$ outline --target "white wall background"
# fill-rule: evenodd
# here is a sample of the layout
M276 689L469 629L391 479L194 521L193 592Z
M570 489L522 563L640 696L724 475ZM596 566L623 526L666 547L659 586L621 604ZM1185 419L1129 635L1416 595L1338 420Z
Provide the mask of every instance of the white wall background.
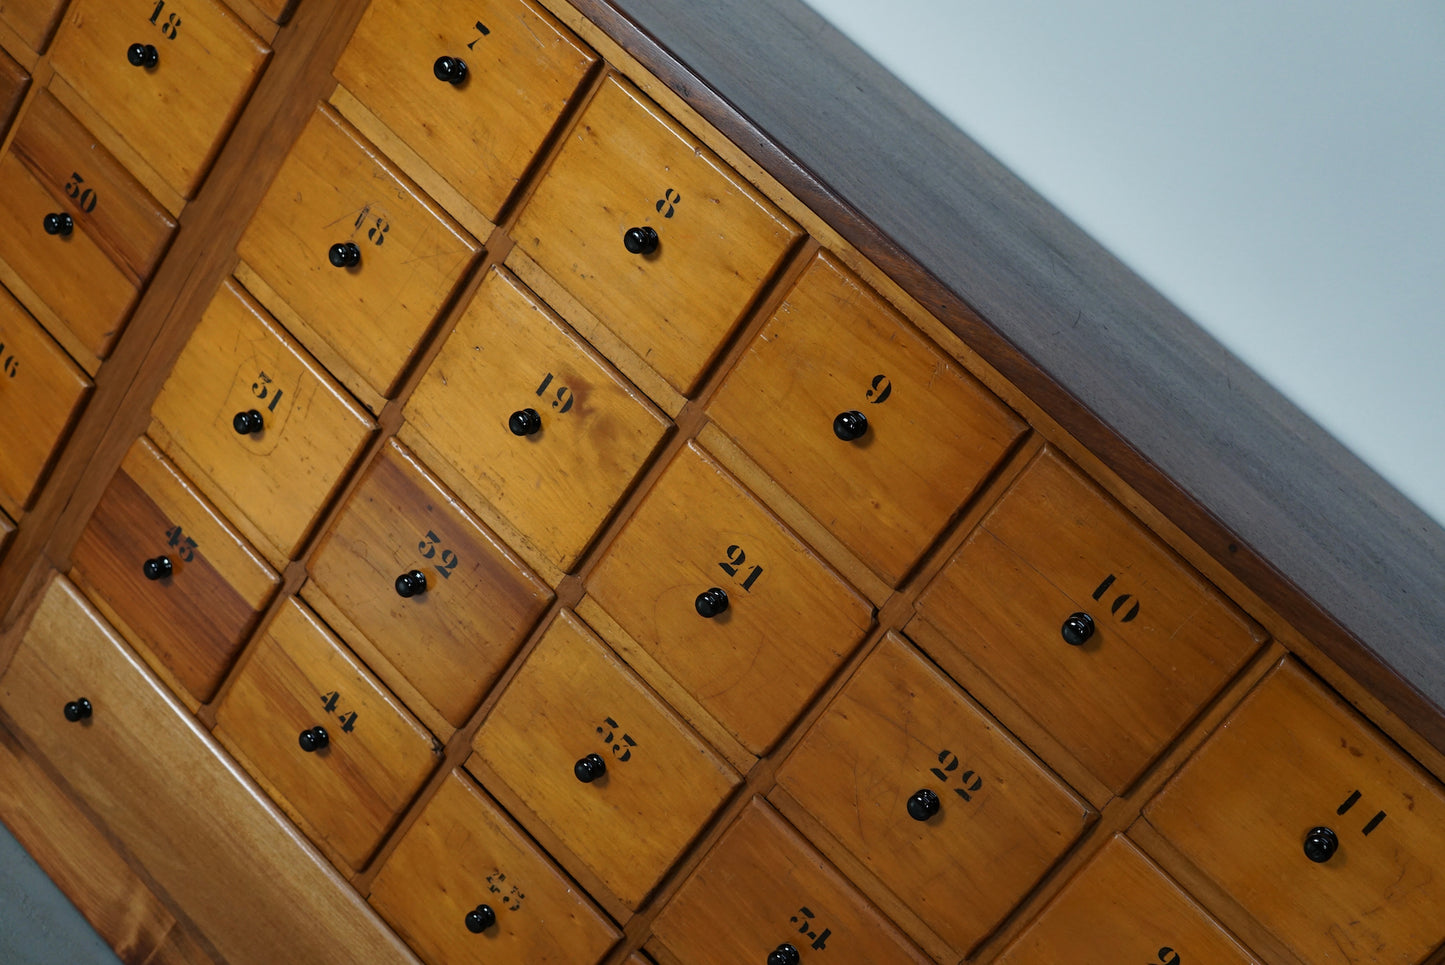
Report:
M1205 3L1133 0L887 0L805 0L1202 325L1431 515L1445 525L1445 2L1366 0L1211 0Z

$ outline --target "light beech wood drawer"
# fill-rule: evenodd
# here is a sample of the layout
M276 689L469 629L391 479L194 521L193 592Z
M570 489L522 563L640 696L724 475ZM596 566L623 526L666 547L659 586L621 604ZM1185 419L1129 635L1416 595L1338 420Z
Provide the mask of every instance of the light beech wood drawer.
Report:
M72 578L161 676L182 688L197 702L208 701L280 585L279 576L144 436L133 445L100 500L73 553Z
M223 696L217 708L215 736L289 812L298 818L320 847L355 869L363 867L388 829L441 760L442 746L369 673L310 611L293 599L287 602L251 650L236 679Z
M1127 961L1159 965L1206 963L1213 965L1259 965L1258 960L1204 911L1199 905L1123 836L1115 836L1054 897L1036 918L995 961L1001 965L1078 965Z
M919 618L943 635L929 654L956 677L966 677L969 663L983 672L1111 791L1121 794L1260 647L1266 634L1236 607L1055 450L1046 447L981 522L918 601Z
M819 252L729 376L708 408L709 415L806 509L887 582L896 586L1023 434L1027 426L964 369L928 342L895 310L829 254Z
M416 962L414 957L328 864L295 831L194 720L160 686L66 580L58 577L49 585L20 646L0 683L0 711L52 766L156 886L183 903L186 914L219 954L231 962L303 962L330 965Z
M1305 962L1415 965L1445 940L1445 789L1292 660L1287 658L1256 688L1144 810L1145 819L1199 869L1233 897Z
M771 965L773 952L802 965L884 965L888 963L926 963L930 961L765 803L755 798L723 836L657 918L653 929L656 941L682 965Z
M491 271L408 402L407 422L537 548L563 571L572 568L649 460L672 423L507 270Z
M622 934L570 880L559 871L470 779L456 771L448 777L384 863L371 888L369 900L430 965L593 965L615 944Z
M20 106L31 81L29 73L8 54L4 50L0 50L0 140L4 137ZM0 8L0 20L6 15L4 8Z
M474 759L495 775L628 907L636 909L740 781L738 775L569 611L561 612L491 712L474 740Z
M512 231L518 245L683 395L690 393L766 280L771 277L801 234L798 227L627 81L611 75L588 105Z
M648 654L753 754L764 754L860 642L872 623L872 607L697 446L681 449L588 579L589 594Z
M420 5L402 0L372 0L334 72L338 80L489 220L494 220L596 60L596 56L540 5L526 0L448 0Z
M389 163L380 153L326 105L318 105L250 222L238 246L239 255L305 323L298 336L316 355L337 354L371 393L389 398L414 350L478 254L479 244Z
M371 465L330 530L322 537L307 566L313 580L302 593L321 591L371 644L454 728L463 726L549 605L554 594L436 481L415 456L392 440Z
M50 56L56 71L166 183L185 198L193 197L267 62L271 50L234 14L218 0L72 0Z
M37 53L43 53L48 45L66 5L67 0L5 0L0 6L0 20L12 28L24 43Z
M845 848L962 957L1036 885L1096 817L1090 808L901 638L890 634L866 661L778 771L778 786L800 804Z

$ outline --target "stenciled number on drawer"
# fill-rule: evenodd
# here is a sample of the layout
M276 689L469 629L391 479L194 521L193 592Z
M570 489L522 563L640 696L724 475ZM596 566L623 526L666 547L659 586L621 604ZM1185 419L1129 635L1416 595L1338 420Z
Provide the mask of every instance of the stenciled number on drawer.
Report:
M658 201L655 206L657 212L661 213L665 219L670 219L674 216L677 206L682 202L682 196L675 189L669 188L665 192L663 198Z
M440 548L440 559L432 565L443 578L449 579L453 570L459 565L459 559L452 550L440 547L441 542L441 538L432 531L427 531L424 538L418 542L419 551L426 560L437 559L438 549Z
M479 32L479 36L466 45L469 50L474 49L474 45L483 37L489 35L491 31L482 22L478 21L475 24L475 29Z
M942 782L950 783L954 773L961 767L960 758L946 747L938 753L938 763L943 766L930 768L930 772ZM974 794L978 793L983 787L983 780L973 769L966 769L957 777L962 787L954 787L953 792L965 801L971 802Z
M366 225L366 239L377 247L383 244L389 231L389 220L383 215L378 215L373 220L371 216L372 206L368 204L361 209L355 222L354 227L359 230Z
M18 373L18 361L13 354L7 354L5 342L0 341L0 371L4 372L5 376L12 379L16 377Z
M273 380L263 371L258 374L257 381L253 382L251 390L256 399L263 401L269 398L270 402L266 407L268 412L275 412L279 402L284 395L284 390L276 389L273 395L271 387Z
M323 708L329 713L337 713L337 719L342 722L342 731L349 733L354 731L358 716L355 712L348 713L343 710L338 713L340 697L339 691L333 691L321 695Z
M493 872L486 877L489 893L500 896L497 900L499 904L511 911L520 911L525 895L514 883L508 884L507 875L495 867Z
M82 187L85 179L77 172L73 172L64 186L65 193L83 213L93 213L99 199L94 189L89 187Z
M614 757L620 762L628 762L632 756L632 749L638 746L636 740L626 733L617 734L617 730L620 726L612 717L605 717L602 725L595 728L597 734L602 736L604 744L610 745Z
M166 532L168 545L175 548L180 559L185 562L192 562L194 557L194 551L199 548L195 540L184 534L181 526L177 525Z
M1125 593L1115 597L1110 605L1110 612L1123 623L1128 623L1132 621L1140 614L1140 604L1131 594ZM1097 601L1102 601L1105 594L1115 582L1117 578L1115 574L1110 573L1099 585L1092 594L1092 598ZM1120 610L1124 611L1121 617Z
M876 405L887 401L891 395L892 387L891 382L886 375L880 374L873 377L865 394L870 403Z
M159 19L165 7L165 0L158 0L149 21L158 26L164 36L168 39L175 39L182 21L178 13L171 12L163 22Z
M552 391L553 399L550 406L557 410L559 414L568 412L572 408L575 398L569 387L559 386ZM554 380L554 375L548 372L536 391L537 397L543 397Z
M1337 815L1343 816L1347 812L1359 801L1362 795L1356 788L1349 796L1337 809ZM1376 813L1363 828L1362 834L1367 836L1379 826L1386 819L1386 813L1382 810Z
M812 940L811 948L815 950L825 950L825 944L831 933L831 929L827 928L818 929L814 923L815 914L808 906L803 906L788 920L792 923L798 925L798 933Z
M1150 965L1180 965L1181 961L1180 955L1171 947L1166 946L1160 948L1157 954L1157 962L1151 962Z
M731 577L738 578L746 561L746 553L737 543L728 547L726 552L727 561L719 563L720 568ZM740 584L743 590L749 592L763 572L763 566L754 564L747 572L746 578L740 578Z

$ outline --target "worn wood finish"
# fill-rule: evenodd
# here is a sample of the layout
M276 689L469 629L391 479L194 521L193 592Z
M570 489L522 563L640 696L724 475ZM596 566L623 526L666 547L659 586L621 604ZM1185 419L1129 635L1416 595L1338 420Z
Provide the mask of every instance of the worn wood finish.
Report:
M476 753L609 889L633 910L639 907L663 874L740 781L736 773L608 650L574 615L562 610L478 731L473 744ZM591 753L604 760L605 773L585 784L574 774L574 764Z
M1146 820L1202 871L1234 897L1302 959L1315 962L1415 964L1445 941L1445 880L1438 872L1445 860L1445 791L1291 659L1285 660L1245 701L1144 811ZM1338 834L1338 852L1322 865L1307 859L1302 846L1307 832L1320 825Z
M27 71L2 49L0 49L0 143L4 139L30 85L31 77ZM5 15L5 7L0 4L0 18Z
M944 634L949 644L929 654L947 669L964 659L979 667L1113 791L1121 794L1263 643L1265 633L1052 448L1045 448L993 508L918 601L920 618ZM1067 644L1061 628L1076 612L1090 616L1093 630L1082 645Z
M763 963L780 944L792 944L805 962L825 960L836 965L874 965L929 962L917 949L763 801L754 799L654 922L654 935L682 965L732 965L739 962Z
M334 73L340 82L486 217L495 220L546 138L598 58L543 8L525 0L448 0L419 7L404 0L380 0L370 5ZM437 81L432 64L443 55L463 60L468 71L465 80L457 85Z
M363 868L383 836L440 760L441 745L373 677L306 608L293 599L287 602L248 655L248 659L217 706L215 737L242 761L288 812L298 815L324 849L336 854L353 869ZM324 729L329 743L308 753L300 744L299 735L318 726Z
M147 673L65 579L58 577L52 581L0 685L0 709L124 846L129 854L171 898L183 902L188 916L227 960L243 962L302 961L319 963L416 961L335 872L291 829L202 729ZM82 724L69 723L60 712L65 703L84 695L91 701L94 715Z
M778 784L805 808L889 889L964 957L1062 856L1095 817L1090 808L899 637L890 635L866 662L777 772ZM938 812L923 822L912 817L907 807L910 796L926 788L940 801Z
M238 253L329 348L340 355L374 393L389 397L414 350L477 255L479 245L328 106L320 103L253 217L238 247ZM359 263L338 269L328 258L333 244L357 244Z
M456 771L447 778L374 879L368 899L431 965L593 965L622 936L619 931L523 834L469 779ZM465 916L483 903L492 909L497 921L480 934L472 934L465 925Z
M570 570L649 460L672 423L510 273L498 268L489 274L407 404L406 419L550 560L563 570ZM528 409L539 414L540 426L534 434L518 436L508 427L511 414Z
M392 440L375 461L307 563L314 585L333 601L386 659L455 728L463 726L553 599L552 592L435 480L415 456ZM407 598L399 597L395 581L415 569L426 575L425 590Z
M800 229L627 81L611 75L578 120L559 155L523 211L512 233L520 246L682 394L689 394L761 287L801 235ZM660 239L653 254L632 254L622 244L625 231L650 226Z
M92 385L85 375L11 296L0 288L0 455L0 507L17 517L32 504L54 456L89 395Z
M160 675L179 684L197 703L209 700L280 585L279 577L144 436L129 451L76 546L70 577ZM169 562L171 574L152 581L144 574L146 561L161 558Z
M828 253L820 251L729 375L707 411L782 487L890 584L898 584L961 506L974 493L1027 427L958 364L934 348L899 314ZM835 416L860 410L868 420L863 435L851 441L840 440L833 428Z
M588 592L653 658L755 755L764 754L864 636L872 621L872 608L695 445L681 450L589 577ZM714 587L726 591L729 608L711 619L702 617L696 607L696 597Z
M203 491L215 490L238 507L266 542L257 547L278 566L295 553L376 425L245 292L228 280L222 285L194 331L154 404L152 414L164 431L156 441L174 460L182 450L204 476L192 478ZM265 427L257 434L239 435L232 423L236 414L253 410L261 412Z
M57 71L169 185L187 199L194 196L269 58L270 49L217 0L189 0L183 10L157 8L148 3L113 4L107 0L73 0L50 57ZM127 49L136 42L157 47L158 63L152 68L131 66L127 58Z
M0 19L10 26L28 47L38 53L43 53L48 45L68 0L0 0Z

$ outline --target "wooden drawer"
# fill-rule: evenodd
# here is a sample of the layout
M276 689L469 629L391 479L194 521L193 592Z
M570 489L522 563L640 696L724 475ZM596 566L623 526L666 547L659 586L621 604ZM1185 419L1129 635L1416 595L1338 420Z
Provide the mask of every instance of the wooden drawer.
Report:
M24 43L37 53L43 53L48 45L68 0L5 0L0 5L0 20L12 28Z
M478 244L327 106L320 104L289 154L237 247L241 257L302 320L307 330L297 334L316 354L336 353L372 393L389 398L410 357L478 253Z
M0 507L17 517L32 504L51 462L93 387L87 377L4 289L0 289L0 454Z
M673 424L507 271L492 271L409 400L406 417L412 427L550 560L565 571L573 567Z
M321 591L412 686L455 728L463 726L553 599L553 593L438 483L412 454L393 441L381 452L308 562L312 580L303 592ZM424 583L408 578L414 571L423 573Z
M2 49L0 49L0 141L2 141L18 111L31 81L29 73ZM5 17L5 9L0 6L0 18Z
M320 856L306 844L205 733L146 671L68 582L54 579L0 684L0 709L59 774L159 889L184 901L185 913L219 954L231 962L302 962L330 965L415 962L413 956ZM82 698L89 702L92 716L77 723L68 722L62 708Z
M370 889L370 902L431 965L593 965L615 944L622 934L525 836L469 779L457 771L448 777L384 863Z
M709 407L709 415L814 516L887 582L896 585L1026 430L1025 424L961 367L925 340L904 318L830 255L818 254L726 380Z
M1305 961L1404 965L1421 961L1445 939L1445 790L1292 660L1285 659L1249 696L1145 809L1145 819L1191 861Z
M485 216L494 221L597 57L541 6L528 0L449 0L421 5L400 0L373 0L336 68L335 77Z
M276 24L284 24L289 20L300 0L249 0L253 5Z
M689 394L759 290L801 236L801 230L660 109L619 76L610 76L589 104L523 212L513 232L518 244L677 390ZM656 247L648 254L646 243L634 254L633 228L648 232Z
M947 639L929 647L931 656L955 676L964 676L971 661L1109 789L1121 794L1257 650L1265 638L1263 631L1057 452L1044 449L985 518L919 600L919 617Z
M763 755L859 643L872 623L872 607L694 444L690 444L676 456L590 576L587 589L604 610L751 753ZM727 608L718 612L714 602L720 592Z
M228 501L242 518L232 517L266 557L279 566L296 552L376 425L292 339L232 280L223 284L186 345L153 407L152 436L212 498ZM263 424L260 431L240 433L250 412Z
M185 198L193 197L270 56L270 49L218 0L73 0L50 56L56 71L160 177Z
M1026 749L952 685L948 679L897 636L890 634L866 661L778 771L778 786L800 804L844 847L961 956L987 935L1070 847L1094 817L1092 810L1032 757Z
M653 924L656 941L682 965L763 965L781 945L792 945L802 965L826 962L830 965L875 965L928 962L888 920L852 889L842 876L808 845L766 804L755 798L704 859Z
M15 523L2 511L0 511L0 555L6 550L15 530Z
M281 582L279 577L144 436L133 445L106 490L74 550L71 576L159 674L185 690L195 702L208 702Z
M248 653L245 664L217 707L215 735L310 833L317 844L355 869L362 868L383 836L441 759L442 748L305 607L291 599Z
M475 759L498 777L627 906L636 910L668 868L740 781L738 775L571 614L562 611L511 683L474 738Z
M1000 965L1084 965L1096 962L1137 962L1152 965L1180 965L1184 963L1209 963L1213 965L1258 965L1258 961L1123 836L1115 836L1074 876L1012 944L994 961Z

